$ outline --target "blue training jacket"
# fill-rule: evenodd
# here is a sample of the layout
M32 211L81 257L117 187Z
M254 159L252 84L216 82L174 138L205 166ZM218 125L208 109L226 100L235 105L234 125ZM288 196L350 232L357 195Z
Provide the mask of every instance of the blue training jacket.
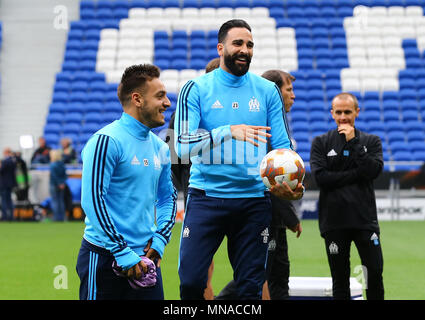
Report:
M115 121L96 132L88 141L82 152L83 165L82 176L82 207L86 215L84 238L91 243L109 250L114 256L119 266L127 269L139 262L145 246L152 240L151 248L155 249L162 257L165 246L169 241L175 220L177 195L171 180L171 166L168 145L150 131L148 127L124 112L120 119Z
M273 149L280 148L292 148L280 89L274 83L254 74L249 72L239 78L219 68L187 82L180 91L178 99L174 128L175 148L178 156L184 161L192 160L189 186L204 190L208 196L227 198L263 197L266 189L259 175L259 168L261 161L267 152L267 144L260 142L259 148L244 141L238 141L232 138L230 126L241 124L271 127L272 136L269 141Z

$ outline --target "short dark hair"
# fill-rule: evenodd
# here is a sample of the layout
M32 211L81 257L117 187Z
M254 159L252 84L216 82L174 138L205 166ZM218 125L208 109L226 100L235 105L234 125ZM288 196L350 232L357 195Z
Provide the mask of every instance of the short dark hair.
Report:
M154 65L150 64L141 64L139 65L133 65L127 68L124 72L122 76L121 81L118 87L117 94L120 101L123 106L128 103L131 97L131 93L137 88L143 87L147 81L160 77L160 72L159 68Z
M229 30L233 28L245 28L249 30L251 33L251 28L247 22L241 19L233 19L224 23L220 28L218 34L218 40L219 44L224 42Z
M347 92L343 92L338 94L332 99L332 109L333 107L333 103L336 98L339 98L345 100L348 98L351 98L353 100L355 109L357 109L359 106L358 100L356 96L354 94Z
M296 79L294 76L287 72L279 70L268 70L262 74L262 77L273 82L280 88L283 86L284 82L286 83L288 81L294 82Z

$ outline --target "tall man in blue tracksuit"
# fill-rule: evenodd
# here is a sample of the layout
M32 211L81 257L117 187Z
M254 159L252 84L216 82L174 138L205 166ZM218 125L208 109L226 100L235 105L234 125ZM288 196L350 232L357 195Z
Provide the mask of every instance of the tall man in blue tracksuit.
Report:
M272 148L292 148L283 112L283 102L279 89L275 84L248 71L254 47L250 26L244 20L230 20L222 25L219 31L217 48L220 58L220 68L186 83L180 91L175 121L175 147L179 158L192 161L189 184L189 193L181 238L179 263L180 293L182 299L202 299L207 280L207 272L214 254L226 235L228 239L228 249L229 259L232 265L240 299L260 299L262 287L265 279L265 267L269 233L268 229L271 219L271 206L270 197L259 175L259 165L266 152L266 139L270 139ZM303 188L301 184L296 188Z
M90 138L82 152L83 165L82 180L82 206L86 215L86 226L77 263L77 271L81 281L80 290L80 299L163 299L163 292L160 268L160 262L165 246L169 241L176 213L176 193L171 180L171 167L168 145L151 132L151 128L165 124L163 112L171 105L164 86L159 79L160 73L158 67L151 65L135 65L125 70L118 88L118 96L124 111L119 119L101 129ZM157 279L154 287L144 287L137 290L132 288L126 278L140 278L147 266L141 259L142 254L154 261L157 267ZM122 268L124 277L115 275L112 268L113 262Z

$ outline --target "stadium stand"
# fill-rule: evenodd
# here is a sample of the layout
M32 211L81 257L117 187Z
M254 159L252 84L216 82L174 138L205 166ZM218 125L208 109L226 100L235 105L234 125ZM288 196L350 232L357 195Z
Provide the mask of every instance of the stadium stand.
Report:
M419 0L388 0L378 2L365 0L340 0L336 1L314 0L295 1L291 0L164 0L160 1L138 0L129 1L81 0L80 5L80 20L71 22L61 73L57 74L44 132L49 142L55 147L62 135L73 135L79 151L90 135L103 125L119 117L120 108L116 95L116 88L125 67L137 63L154 63L162 69L161 77L170 93L172 106L166 116L167 121L175 108L178 91L186 81L201 74L207 62L216 56L217 29L225 20L235 17L246 19L251 24L255 45L255 52L250 71L259 74L268 69L284 69L292 72L297 78L295 85L296 102L289 118L295 139L300 139L300 153L307 162L309 157L309 144L314 136L334 127L329 111L332 98L342 90L352 92L359 99L361 110L357 123L358 127L377 134L382 138L386 160L411 161L425 161L424 150L418 146L425 143L425 31L424 2ZM162 127L153 131L163 137L161 130L169 127L167 123ZM403 151L400 142L408 149Z

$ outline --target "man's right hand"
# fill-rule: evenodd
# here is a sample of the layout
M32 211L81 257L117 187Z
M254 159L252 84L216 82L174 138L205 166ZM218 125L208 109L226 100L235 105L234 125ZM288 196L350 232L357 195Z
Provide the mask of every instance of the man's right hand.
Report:
M257 126L241 124L242 125L234 125L230 126L231 132L234 139L242 141L246 141L258 147L259 145L257 141L267 143L266 139L259 137L262 136L268 138L272 135L264 131L271 130L271 127L263 126Z

